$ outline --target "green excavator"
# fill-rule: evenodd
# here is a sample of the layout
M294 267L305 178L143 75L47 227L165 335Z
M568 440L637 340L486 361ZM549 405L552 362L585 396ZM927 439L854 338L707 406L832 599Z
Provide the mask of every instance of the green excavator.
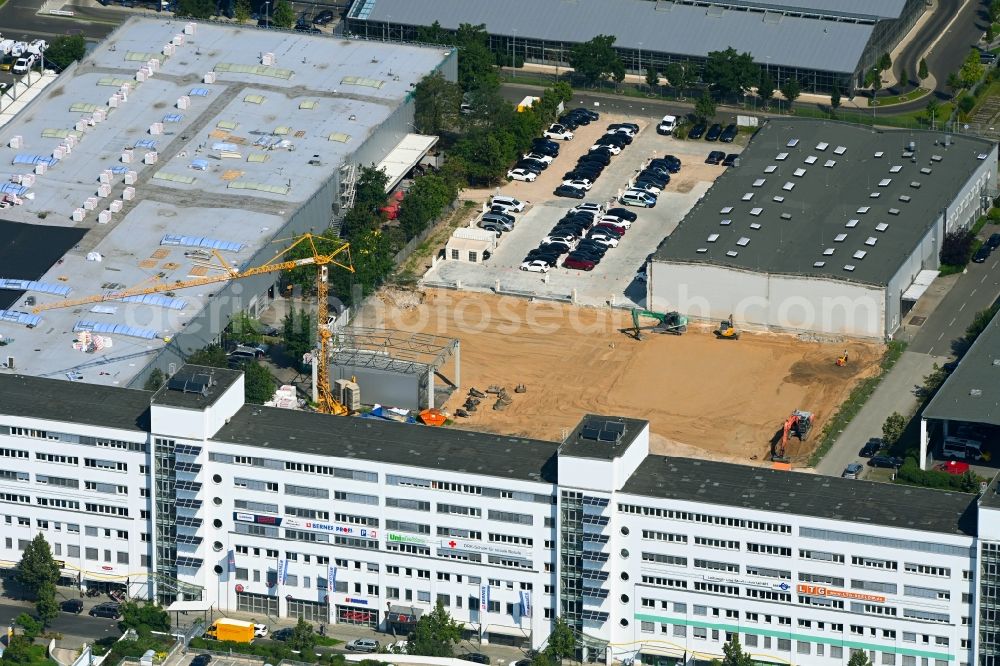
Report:
M661 313L633 308L632 315L633 327L627 331L637 340L642 340L641 330L651 330L655 332L676 335L680 335L686 332L688 319L677 312ZM651 326L644 327L640 325L640 318L654 319L658 322Z

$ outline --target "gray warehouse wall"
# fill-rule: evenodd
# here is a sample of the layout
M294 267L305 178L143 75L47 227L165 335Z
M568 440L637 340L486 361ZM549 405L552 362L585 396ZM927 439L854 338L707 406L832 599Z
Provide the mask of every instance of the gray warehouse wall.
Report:
M375 404L417 410L422 409L421 395L426 394L421 385L426 385L426 374L407 374L366 367L343 365L335 365L330 368L331 382L341 379L351 380L353 376L360 387L363 404Z

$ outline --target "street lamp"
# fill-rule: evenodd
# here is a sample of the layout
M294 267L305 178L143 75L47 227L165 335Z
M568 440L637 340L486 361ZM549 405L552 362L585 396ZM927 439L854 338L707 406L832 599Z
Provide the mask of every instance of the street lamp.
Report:
M269 8L270 0L265 0L264 4L265 10L265 29L270 29L269 16Z
M640 41L638 44L639 48L638 49L638 59L637 70L640 74L642 73L641 58L641 49L643 44L644 43Z

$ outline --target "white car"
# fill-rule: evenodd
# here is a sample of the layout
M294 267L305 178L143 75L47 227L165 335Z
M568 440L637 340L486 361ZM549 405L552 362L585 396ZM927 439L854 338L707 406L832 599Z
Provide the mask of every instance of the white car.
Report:
M560 243L568 245L572 247L576 243L577 239L573 237L567 236L547 236L542 239L541 244Z
M534 182L537 178L537 174L522 168L518 168L507 171L507 176L509 179L528 182Z
M572 212L588 211L598 213L602 212L603 208L601 204L590 202L586 202L579 204L571 209Z
M258 624L260 623L254 625L254 636L258 638L266 638L269 633L267 624Z
M520 266L520 270L524 271L533 272L547 273L550 268L546 262L541 260L524 261Z
M525 209L526 203L513 197L506 195L494 195L490 200L491 207L500 205L511 209L516 212L521 212Z
M560 125L553 125L543 133L543 136L550 139L570 140L574 138L574 133Z
M646 183L637 183L632 185L631 189L635 190L644 191L654 195L658 195L663 189L651 183Z
M675 131L679 124L677 116L671 115L665 115L661 120L657 127L657 132L662 135L670 135Z
M15 74L26 74L31 68L34 62L34 56L30 56L28 57L22 57L17 59L14 64L11 71Z
M590 152L600 149L606 149L613 155L619 155L622 151L621 147L613 144L602 144L599 142L593 145L590 149Z
M603 246L611 248L617 247L619 243L618 239L611 237L613 236L603 235L598 233L596 234L592 234L588 236L589 239Z
M636 133L631 127L618 127L613 129L609 129L605 134L614 134L618 133L622 134L626 134L631 137L634 137Z
M628 220L614 216L603 216L600 222L610 224L616 227L622 228L626 230L630 229L633 223Z
M554 158L552 156L539 153L527 153L523 155L523 159L530 159L543 162L546 164L551 164Z
M565 180L561 183L565 185L588 191L592 188L593 184L589 179L573 179L569 180Z

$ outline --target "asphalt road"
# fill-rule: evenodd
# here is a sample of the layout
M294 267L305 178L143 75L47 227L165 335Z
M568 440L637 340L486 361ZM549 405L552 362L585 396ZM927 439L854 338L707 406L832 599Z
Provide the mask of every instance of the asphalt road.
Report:
M94 618L85 614L77 615L61 612L58 617L50 623L50 631L61 633L63 637L59 644L64 645L78 645L85 641L91 641L109 636L120 636L116 621L105 618ZM5 600L0 600L0 628L5 628L13 624L13 620L22 612L33 612L33 606Z
M976 4L976 0L947 1L939 0L932 16L922 28L920 33L903 49L893 66L894 71L898 73L903 70L907 72L910 79L915 81L921 57L925 54L937 38L964 7L968 10ZM944 81L939 78L937 69L931 71L943 86ZM913 85L902 85L901 91L912 89ZM928 62L928 69L931 69Z
M66 6L75 13L73 17L37 15L44 0L8 0L0 9L0 32L6 38L29 41L36 38L42 38L50 41L55 37L70 34L82 34L86 39L94 41L102 39L113 30L115 26L130 15L126 12L119 11L109 8L74 7L67 1Z

